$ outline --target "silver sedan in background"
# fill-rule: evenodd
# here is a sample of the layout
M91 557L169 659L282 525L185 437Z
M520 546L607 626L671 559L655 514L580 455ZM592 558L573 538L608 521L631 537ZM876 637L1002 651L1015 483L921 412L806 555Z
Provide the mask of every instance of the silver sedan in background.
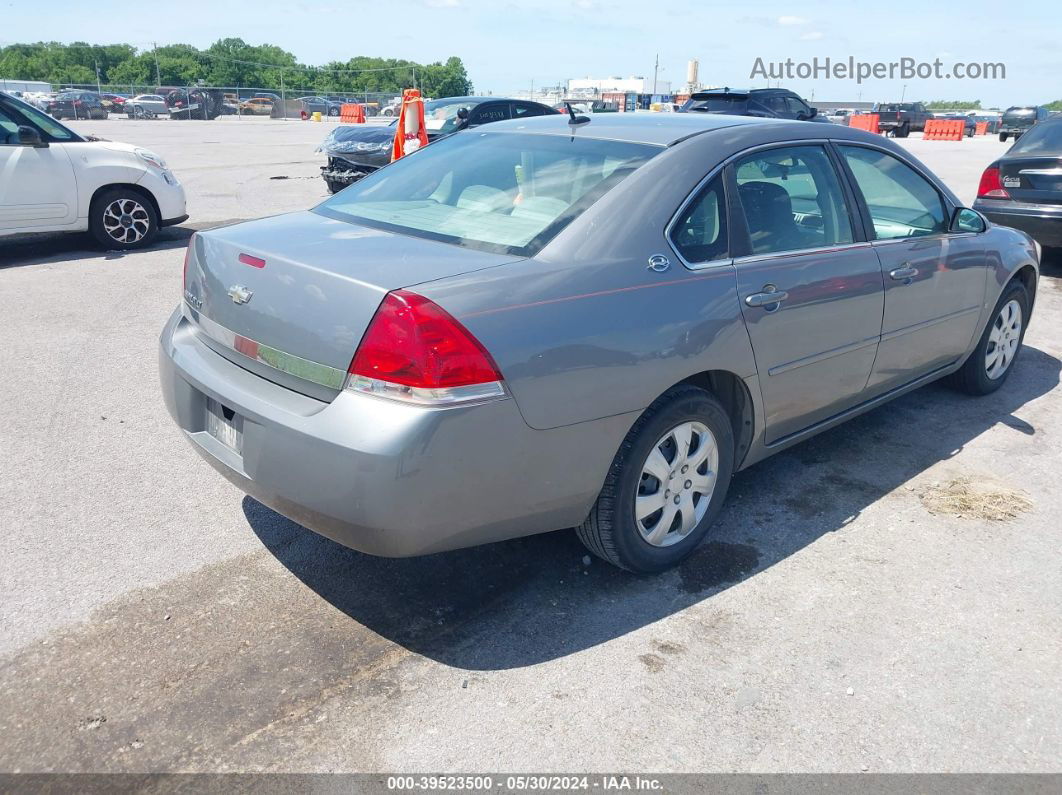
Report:
M168 410L202 456L238 487L300 524L358 550L390 557L423 554L573 526L590 551L627 570L651 572L675 565L704 539L722 506L733 472L944 375L969 394L999 389L1013 368L1033 308L1040 252L1028 235L993 224L966 207L917 160L888 140L846 127L706 114L596 116L579 121L557 114L462 132L375 172L314 209L198 233L187 248L183 300L161 334L161 380Z
M155 118L159 116L169 117L169 110L164 98L159 95L144 94L136 96L126 101L124 108L129 118Z

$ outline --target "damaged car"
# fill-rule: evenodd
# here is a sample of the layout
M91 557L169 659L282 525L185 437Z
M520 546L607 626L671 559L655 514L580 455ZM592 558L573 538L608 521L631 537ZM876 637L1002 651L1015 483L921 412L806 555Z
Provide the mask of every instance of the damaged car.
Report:
M321 167L322 175L331 193L335 193L390 162L397 118L386 125L344 125L333 129L316 150L327 155L327 164ZM464 129L502 120L556 114L555 110L539 102L493 97L466 97L436 99L425 103L425 126L429 143Z

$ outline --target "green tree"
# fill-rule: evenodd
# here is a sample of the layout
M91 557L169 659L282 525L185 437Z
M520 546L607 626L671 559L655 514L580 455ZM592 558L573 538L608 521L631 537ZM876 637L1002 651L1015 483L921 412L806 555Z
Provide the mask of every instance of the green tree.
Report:
M980 100L966 101L934 100L925 104L928 110L977 110L981 109L981 104Z
M1062 99L1060 99L1051 102L1044 106L1049 110L1052 111L1062 111Z
M219 39L204 51L183 43L139 50L128 44L95 45L84 42L63 43L55 42L19 43L0 48L0 75L12 79L49 81L54 84L95 84L98 70L100 84L118 87L183 86L199 82L222 87L251 87L278 90L283 86L290 94L348 94L397 92L416 83L425 95L435 97L468 95L473 89L461 58L455 57L425 65L402 59L359 56L318 66L299 63L293 54L274 44L252 45L237 37Z

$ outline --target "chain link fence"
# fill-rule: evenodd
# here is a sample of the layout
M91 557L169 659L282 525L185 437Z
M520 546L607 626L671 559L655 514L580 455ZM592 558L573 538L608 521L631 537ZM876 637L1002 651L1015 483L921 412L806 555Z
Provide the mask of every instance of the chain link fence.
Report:
M64 84L53 86L56 96L28 96L24 98L47 112L60 113L66 118L99 118L99 111L92 102L71 101L54 104L64 94L87 93L98 97L106 114L148 119L165 118L203 120L258 118L279 119L305 119L319 112L323 119L339 120L343 104L354 103L362 105L367 118L397 116L400 94L396 92L323 93L318 89L303 89L296 87L217 86L200 84L182 86L174 85L96 84Z

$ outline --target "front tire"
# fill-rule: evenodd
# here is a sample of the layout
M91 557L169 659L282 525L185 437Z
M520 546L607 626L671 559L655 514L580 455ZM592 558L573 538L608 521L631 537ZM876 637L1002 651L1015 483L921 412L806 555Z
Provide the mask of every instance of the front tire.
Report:
M696 549L717 517L726 496L734 466L733 431L726 411L713 395L689 384L672 388L652 404L634 424L615 457L600 494L587 519L575 530L583 543L592 553L625 570L642 573L658 572L674 566Z
M93 200L90 210L90 232L99 244L109 250L131 250L146 247L152 243L158 232L158 218L152 202L139 192L122 188L117 188L104 191Z
M333 107L328 109L328 115L332 117L338 117L340 114L340 109Z
M1022 345L1029 318L1029 296L1024 286L1019 281L1012 281L1003 292L994 308L993 313L977 345L961 368L951 376L950 381L954 387L970 395L981 396L989 394L1000 388L1011 372Z

